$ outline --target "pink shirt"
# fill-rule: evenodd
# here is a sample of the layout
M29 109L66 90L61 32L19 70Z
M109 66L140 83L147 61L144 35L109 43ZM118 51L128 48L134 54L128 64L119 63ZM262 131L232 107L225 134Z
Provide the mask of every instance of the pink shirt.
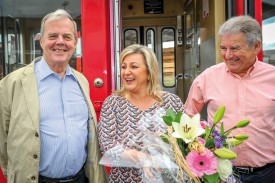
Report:
M251 67L246 75L242 78L235 74L229 72L225 64L223 63L218 64L207 69L195 79L192 85L187 99L185 104L186 112L191 115L193 115L201 111L204 104L208 104L207 108L208 114L208 120L212 121L215 112L220 106L224 105L226 109L224 117L221 122L224 122L224 129L227 130L243 119L250 119L250 124L246 127L237 129L230 134L239 134L244 133L250 136L243 144L231 150L236 152L238 157L232 163L237 166L261 167L268 163L275 162L275 67L271 65L262 62L256 61L253 67Z

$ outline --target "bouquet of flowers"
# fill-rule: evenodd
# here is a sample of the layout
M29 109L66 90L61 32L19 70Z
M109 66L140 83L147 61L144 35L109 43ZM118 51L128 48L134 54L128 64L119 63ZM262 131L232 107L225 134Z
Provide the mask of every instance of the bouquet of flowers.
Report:
M161 135L162 139L168 143L172 144L176 162L179 166L179 170L186 171L193 180L195 182L201 182L214 183L222 181L228 181L229 176L232 175L232 165L230 160L235 158L238 156L229 149L240 144L249 137L245 134L241 134L233 136L229 135L235 128L242 128L248 125L250 121L248 120L243 120L239 122L233 127L225 131L223 123L221 120L225 112L225 107L221 106L215 113L212 124L211 122L200 121L200 113L191 118L187 115L183 113L179 113L175 114L172 110L167 109L167 115L162 117L168 128L168 132ZM218 122L220 127L218 128L217 127Z
M180 112L175 114L171 109L166 110L162 109L158 110L154 115L147 115L140 119L137 124L137 130L122 142L105 152L99 164L112 167L127 167L138 168L142 170L142 182L151 183L194 183L204 182L209 183L216 183L222 181L227 181L232 174L232 165L230 160L238 157L234 152L229 149L239 145L249 137L245 134L241 134L233 136L229 134L235 129L244 127L249 124L250 120L243 120L239 122L231 129L225 130L221 121L225 111L225 107L221 106L216 112L214 116L213 122L200 121L200 113L190 118L187 114ZM127 149L133 149L145 155L140 160L130 161L135 158L129 158L130 154L127 159L122 155ZM219 129L216 127L219 123Z

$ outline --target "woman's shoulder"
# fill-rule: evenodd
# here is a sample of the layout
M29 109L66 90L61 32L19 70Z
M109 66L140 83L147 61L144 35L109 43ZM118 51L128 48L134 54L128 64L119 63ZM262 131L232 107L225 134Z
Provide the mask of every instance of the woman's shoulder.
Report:
M182 107L183 105L182 101L181 101L180 97L173 93L165 92L163 94L163 105L167 105L171 106L169 105L173 106Z
M177 112L185 110L184 109L184 107L182 101L179 96L178 96L175 94L167 92L163 93L164 102L163 103L163 107L166 108L170 108Z
M163 92L162 94L164 101L167 100L180 100L179 96L178 96L175 94L167 92Z
M111 105L116 103L120 103L124 101L125 99L123 96L115 94L112 94L106 98L104 102L105 103L107 103Z

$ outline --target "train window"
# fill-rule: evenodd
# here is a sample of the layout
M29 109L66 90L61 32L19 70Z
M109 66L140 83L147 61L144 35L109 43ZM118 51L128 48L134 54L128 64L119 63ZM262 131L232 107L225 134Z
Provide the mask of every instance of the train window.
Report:
M12 72L14 67L16 67L16 65L18 62L17 48L18 46L18 36L16 32L16 22L14 18L9 17L6 19L7 35L7 57L8 55L6 62L6 70L8 73Z
M150 48L154 51L155 51L155 33L153 29L148 29L146 32L146 46Z
M136 30L134 29L126 29L124 32L124 48L128 46L133 44L137 44L138 42L138 34Z
M21 46L20 33L20 27L19 20L15 20L16 26L16 47L17 61L16 65L14 69L20 68L21 67L25 65L22 63L22 59L21 56L22 56L21 52L21 48L22 44Z
M83 72L82 59L82 48L81 43L82 39L81 37L81 33L79 30L77 33L78 40L76 48L74 53L71 58L69 63L71 67L72 67L79 71L79 72Z
M263 61L270 64L275 65L275 40L273 34L274 36L275 26L275 16L273 16L269 18L262 21L263 27L262 25L263 35Z
M174 87L175 85L175 32L174 28L165 28L161 30L162 44L162 66L163 86L166 87Z
M49 0L29 0L27 4L25 1L19 1L15 0L11 1L7 1L5 0L0 3L3 10L0 16L0 36L1 34L0 43L0 80L4 76L17 69L30 63L33 59L42 55L43 53L40 47L40 41L37 39L35 39L35 35L40 32L41 20L45 15L58 9L64 9L68 11L76 22L78 26L78 29L81 33L81 13L80 8L81 2L78 0L73 0L61 2L59 1L53 1L51 6L47 6ZM81 54L77 54L74 58L73 56L70 61L74 64L70 66L78 69L77 65L78 61L81 61ZM32 8L31 9L35 11L30 11L30 3ZM81 62L78 66L80 66Z
M40 30L38 28L37 30L32 32L31 35L31 60L33 60L38 57L43 55L43 51L40 45L41 33L36 33Z

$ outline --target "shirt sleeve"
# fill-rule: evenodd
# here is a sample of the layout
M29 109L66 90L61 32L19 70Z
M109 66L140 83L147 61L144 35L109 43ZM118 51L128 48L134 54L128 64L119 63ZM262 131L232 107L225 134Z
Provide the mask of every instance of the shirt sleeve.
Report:
M175 112L179 113L177 112L183 112L184 111L184 107L183 103L180 98L176 95L174 95L175 97L176 102L174 103L175 105Z
M200 113L204 105L205 105L204 100L203 92L205 84L205 79L203 73L197 77L196 78L193 82L189 91L188 96L185 102L185 111L187 114L192 116L198 113Z
M166 93L164 96L164 102L165 108L170 108L176 112L178 113L179 112L183 112L184 110L184 106L181 100L177 95L170 93Z
M112 156L112 159L119 159L124 151L124 149L119 143L117 140L117 118L116 111L117 105L116 103L118 102L114 96L110 96L104 101L100 114L100 119L98 125L98 133L100 149L103 156L106 151L110 151L105 155L110 156Z

